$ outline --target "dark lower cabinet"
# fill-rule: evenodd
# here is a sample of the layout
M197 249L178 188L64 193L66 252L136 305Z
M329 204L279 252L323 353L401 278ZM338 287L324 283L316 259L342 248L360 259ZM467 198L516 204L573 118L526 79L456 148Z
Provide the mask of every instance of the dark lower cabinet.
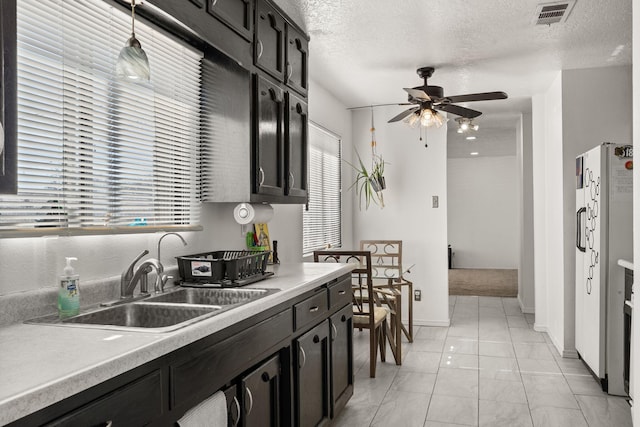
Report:
M353 364L353 312L350 304L330 317L331 331L331 387L332 391L331 414L332 418L336 416L346 404L353 394L354 375Z
M280 357L277 355L268 360L253 371L241 379L242 391L243 409L242 413L243 422L240 424L245 427L264 427L269 426L273 427L282 425L280 412L281 406L280 398L281 394L281 372Z
M109 426L116 427L121 426L146 425L163 413L162 390L162 377L160 371L155 371L133 382L113 391L105 396L82 407L52 422L44 424L48 427L79 426Z
M330 349L329 336L329 321L327 319L294 341L297 352L297 362L295 366L295 381L297 402L296 425L303 426L319 426L327 424L330 418L330 378L329 353Z

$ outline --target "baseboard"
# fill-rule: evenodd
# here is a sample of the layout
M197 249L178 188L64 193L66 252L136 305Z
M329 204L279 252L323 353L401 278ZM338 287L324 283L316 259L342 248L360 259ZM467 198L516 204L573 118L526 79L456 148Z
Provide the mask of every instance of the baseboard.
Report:
M549 334L548 331L544 331L550 339L552 344L560 355L564 358L570 358L577 359L578 357L578 353L576 349L564 349L553 335Z
M415 320L414 318L414 325L417 326L430 326L445 327L449 327L450 325L450 319L444 320Z
M579 358L577 350L573 349L575 350L563 350L562 357L565 358L577 359Z
M517 300L519 304L521 310L523 314L535 314L535 307L525 307L521 300L520 295L518 295Z
M538 332L547 332L547 326L545 325L541 325L537 323L534 322L534 324L533 329Z

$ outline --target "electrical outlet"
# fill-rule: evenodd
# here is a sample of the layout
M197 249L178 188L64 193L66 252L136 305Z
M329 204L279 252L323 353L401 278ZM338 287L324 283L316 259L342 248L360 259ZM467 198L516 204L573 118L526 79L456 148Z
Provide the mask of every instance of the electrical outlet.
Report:
M438 208L439 206L439 197L437 196L432 196L432 207L434 208Z
M414 290L414 300L417 301L421 301L421 290Z

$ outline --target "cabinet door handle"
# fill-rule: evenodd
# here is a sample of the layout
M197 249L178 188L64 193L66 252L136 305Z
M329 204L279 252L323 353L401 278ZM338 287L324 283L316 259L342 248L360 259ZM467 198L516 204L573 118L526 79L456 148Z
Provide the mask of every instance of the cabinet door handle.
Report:
M260 59L262 55L264 50L262 41L260 40L258 40L258 50L257 59Z
M248 401L248 406L245 413L246 413L247 416L251 411L253 406L253 399L251 391L249 387L246 387L246 393Z
M291 190L294 186L295 181L294 174L291 172L289 172L290 181L289 186L289 190Z
M236 410L237 417L235 418L233 418L233 414L231 414L232 416L232 427L236 427L238 425L240 416L240 405L238 400L236 396L235 397L234 395L233 400Z
M311 307L309 311L312 313L316 312L320 309L319 308L318 306L313 306L315 307Z
M337 293L340 295L345 295L346 293L346 291L345 290L341 290Z
M211 5L211 7L215 7L218 1L219 0L212 0Z
M300 355L299 367L300 369L304 368L304 367L306 363L306 355L304 350L302 346L300 346L299 349L299 357Z
M113 424L111 420L108 421L107 420L104 424L104 427L112 427L112 423Z
M336 339L338 335L337 329L334 323L331 324L332 328L332 341Z
M259 175L260 177L259 182L259 186L262 186L264 182L265 176L264 171L262 167L260 167L259 170Z
M288 62L287 63L287 70L286 81L289 82L293 73L293 69L292 65Z

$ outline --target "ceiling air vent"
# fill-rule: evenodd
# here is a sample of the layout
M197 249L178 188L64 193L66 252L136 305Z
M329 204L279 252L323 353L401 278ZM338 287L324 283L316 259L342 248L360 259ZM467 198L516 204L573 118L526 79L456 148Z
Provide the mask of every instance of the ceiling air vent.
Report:
M566 1L540 4L537 7L534 19L534 23L537 25L550 25L554 23L565 22L575 3L575 0L564 0Z

